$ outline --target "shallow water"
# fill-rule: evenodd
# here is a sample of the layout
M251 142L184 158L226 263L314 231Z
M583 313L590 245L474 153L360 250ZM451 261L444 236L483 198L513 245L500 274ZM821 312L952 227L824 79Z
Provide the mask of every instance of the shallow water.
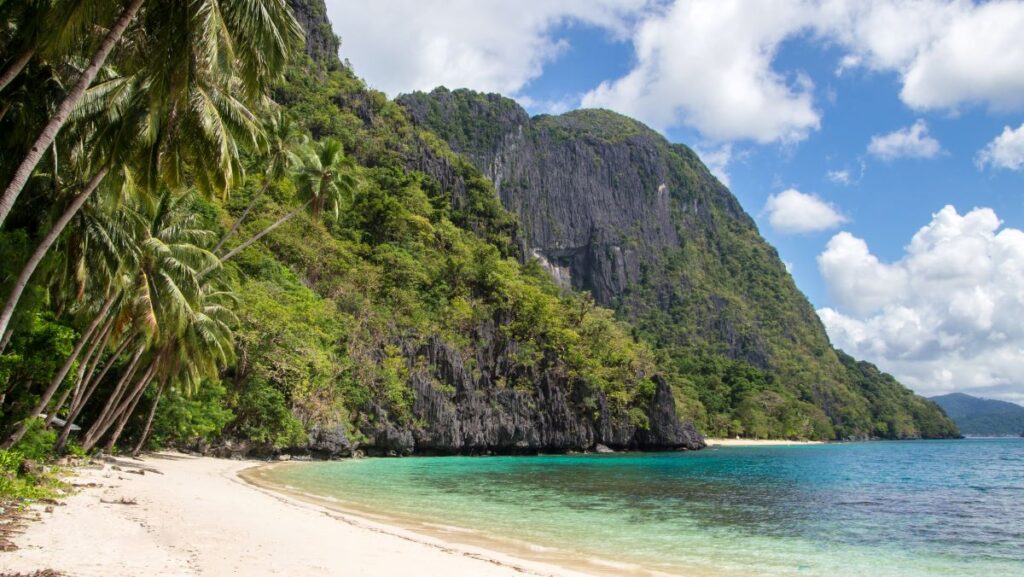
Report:
M679 453L513 457L458 457L378 459L306 464L265 470L265 479L358 508L439 528L458 538L459 533L516 544L521 549L554 558L597 558L679 575L703 574L733 576L891 576L1024 577L1024 439L970 439L953 441L886 442L808 446L731 448Z

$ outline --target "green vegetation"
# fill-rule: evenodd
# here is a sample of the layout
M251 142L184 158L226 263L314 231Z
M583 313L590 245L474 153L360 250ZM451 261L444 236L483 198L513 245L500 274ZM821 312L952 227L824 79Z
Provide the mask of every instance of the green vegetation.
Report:
M496 139L485 123L440 136L412 125L401 106L370 89L334 58L315 60L299 52L299 30L285 0L184 2L35 1L0 3L0 54L13 55L0 63L0 180L6 187L0 225L0 296L0 420L3 493L30 496L39 479L10 471L56 452L131 451L170 445L201 447L235 441L263 451L305 447L316 431L339 431L356 444L386 425L416 429L414 382L424 382L450 400L457 391L425 351L434 342L453 352L472 380L497 390L534 391L543 374L564 380L588 412L608 411L615 422L648 429L656 375L665 375L676 392L678 413L716 434L827 438L872 434L899 436L943 434L943 423L923 427L930 406L905 395L894 398L892 378L836 357L810 311L781 267L753 228L729 225L667 257L664 282L679 282L681 302L723 299L733 305L719 318L691 314L694 308L645 309L643 289L630 298L619 317L584 294L561 291L535 260L522 260L517 219L502 207L489 180L444 141L471 147ZM563 137L615 142L649 133L640 124L603 112L569 115ZM766 351L771 366L760 366L706 338L709 323L732 323L742 347ZM674 147L681 179L702 187L708 177L685 147ZM503 348L498 370L480 365L497 343ZM313 26L322 7L314 1L302 15ZM246 12L257 4L267 10L260 19ZM320 49L332 43L316 25Z
M659 367L674 386L680 417L693 420L700 430L712 435L829 439L942 437L956 434L956 427L933 405L872 366L856 362L833 348L812 306L796 287L776 252L760 235L753 221L688 146L671 143L639 122L607 110L578 110L555 116L541 115L531 119L511 99L464 90L437 89L428 94L416 93L402 97L419 124L446 138L484 169L509 155L516 157L502 170L504 194L514 206L555 196L563 203L573 195L604 194L536 175L560 169L589 183L615 190L615 195L668 192L675 242L635 221L613 224L618 216L594 207L593 221L601 234L618 236L618 245L639 254L640 277L608 299L618 318L631 324L633 335L655 350ZM546 218L527 209L521 216L526 223ZM504 151L500 144L522 131L523 137Z
M1015 403L975 397L961 393L953 393L932 398L957 425L963 435L989 436L1024 436L1024 407Z
M537 265L517 261L516 219L502 208L490 183L435 135L413 129L399 106L365 87L348 69L294 52L291 13L271 11L271 19L254 21L230 12L248 3L219 0L227 21L205 21L210 3L145 3L132 18L50 147L46 148L0 230L3 253L0 286L10 306L10 324L0 349L1 430L7 445L21 449L47 414L68 422L48 445L48 451L138 450L166 445L203 446L229 439L264 449L305 446L311 431L341 428L354 442L384 414L395 423L413 423L411 379L432 370L417 348L436 338L457 349L471 368L481 331L494 330L517 351L498 386L529 390L533 370L554 370L609 398L611 411L644 426L643 406L654 392L655 355L630 337L628 328L583 295L563 294ZM11 113L0 117L1 174L6 183L29 143L19 135L39 133L53 107L69 97L60 87L42 101L37 86L70 86L81 76L77 68L54 65L87 55L107 30L101 25L79 29L65 51L36 53L1 93ZM39 24L61 18L60 3L39 2L30 11L3 4L5 55ZM416 153L447 164L465 185L455 192L427 174L406 168ZM286 55L292 58L277 77L264 69ZM184 19L202 20L207 27L183 26ZM248 26L270 26L280 32L272 35ZM170 31L188 30L193 36L181 40Z

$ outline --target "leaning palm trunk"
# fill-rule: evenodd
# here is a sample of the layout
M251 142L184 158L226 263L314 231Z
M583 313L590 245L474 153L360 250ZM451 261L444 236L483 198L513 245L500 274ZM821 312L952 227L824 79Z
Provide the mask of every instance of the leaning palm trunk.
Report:
M53 396L62 383L83 349L96 329L106 316L116 297L112 295L104 304L102 308L81 336L65 362L53 377L50 383L37 404L26 418L22 420L13 433L1 444L0 448L9 448L19 441L28 429L31 421L45 410Z
M298 208L283 216L263 230L219 258L218 263L203 270L199 276L202 277L213 271L216 267L230 259L262 238L307 208L313 201L311 199Z
M139 361L145 350L145 346L139 346L131 361L115 387L102 410L90 428L85 432L82 442L83 449L88 443L90 447L96 442L97 433L105 421L109 420L110 416L115 410L124 395L125 389L128 383L134 376L138 368Z
M79 362L79 367L72 387L67 387L60 398L47 413L46 426L50 426L57 414L69 398L73 399L79 395L82 381L86 372L90 366L95 366L96 360L102 356L102 350L109 338L115 318L111 317L104 326L97 337L93 339L93 343Z
M111 52L141 7L143 0L130 0L103 40L87 68L84 69L78 81L61 102L57 110L34 142L14 173L13 177L0 198L0 227L4 223L18 196L47 149L54 141L71 114L82 99Z
M83 439L82 448L85 452L91 450L117 420L126 413L130 414L142 393L151 380L158 364L154 360L142 376L128 392L128 394L108 403L109 412L105 412L93 425Z
M235 234L248 215L262 196L269 190L271 183L270 179L266 177L266 181L261 189L250 201L239 217L236 220L232 226L223 236L212 250L214 254L218 253L229 238Z
M166 378L161 384L157 391L153 402L151 406L142 432L134 448L131 453L132 457L138 456L148 440L156 412L164 390L167 384Z
M109 172L109 167L104 167L89 181L81 193L74 199L37 247L24 266L13 286L2 311L0 315L0 335L6 331L21 296L36 269L69 222ZM4 352L0 348L0 353Z
M143 379L139 385L129 404L126 405L117 419L115 429L111 434L105 447L105 451L108 453L112 452L116 444L128 421L131 417L142 398L146 389L152 380L152 376L156 369L147 372L148 378Z
M95 370L100 358L100 354L86 374L86 378L76 396L72 398L71 404L65 424L61 431L54 449L59 453L63 451L69 438L75 420L105 376L116 363L120 356L128 347L135 333L125 338L109 358L103 369L97 377Z
M12 59L8 66L0 74L0 92L22 71L31 59L35 52L34 48L30 48L24 50Z

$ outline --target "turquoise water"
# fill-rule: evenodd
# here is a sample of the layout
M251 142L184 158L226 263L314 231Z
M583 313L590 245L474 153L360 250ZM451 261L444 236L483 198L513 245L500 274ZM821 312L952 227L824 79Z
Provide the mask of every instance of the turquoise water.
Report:
M470 529L467 535L511 543L523 550L558 559L598 558L678 575L875 577L890 576L1024 577L1024 439L973 439L953 441L888 442L788 447L726 448L684 453L504 457L457 457L380 459L304 464L266 470L267 479L356 507L407 520Z

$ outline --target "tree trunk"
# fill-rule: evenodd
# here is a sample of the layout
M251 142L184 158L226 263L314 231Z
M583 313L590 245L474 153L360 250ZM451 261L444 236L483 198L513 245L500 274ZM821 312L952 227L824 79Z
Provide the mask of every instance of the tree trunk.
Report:
M282 217L260 232L219 258L218 265L211 266L201 272L199 276L202 277L209 273L221 264L222 264L269 233L295 216L309 206L312 200L310 200L300 207Z
M117 420L117 424L106 445L105 452L110 453L112 452L122 432L128 421L133 414L138 404L141 400L152 379L155 369L150 369L147 373L147 377L142 380L138 388L131 401L122 412Z
M236 233L241 224L247 217L258 201L270 188L271 180L266 176L266 181L260 191L255 195L229 230L223 236L211 252L217 254L229 238Z
M31 59L35 52L35 48L29 48L24 50L12 59L8 66L0 74L0 92L21 72Z
M112 413L124 395L124 391L127 384L134 375L138 367L138 363L145 350L145 346L140 346L133 357L131 362L121 377L107 401L100 414L90 428L84 434L82 440L83 449L88 444L89 448L94 444L98 436L97 431L99 431L104 421L109 419L110 414Z
M4 223L21 191L46 150L52 143L71 114L83 97L108 57L130 23L134 19L144 0L130 0L103 40L88 67L84 69L78 81L61 102L58 108L29 150L18 167L0 199L0 227Z
M127 336L113 353L99 375L95 376L95 368L102 356L102 348L93 365L87 372L88 377L84 380L79 394L72 398L69 414L58 438L54 451L61 454L69 438L72 426L75 420L100 383L130 343L135 334Z
M80 395L83 378L88 368L96 364L96 359L102 356L101 344L105 347L116 317L111 317L103 327L84 356L80 358L79 367L72 386L67 388L58 402L53 405L52 409L48 410L48 415L46 419L46 427L50 426L57 414L64 405L70 395L72 401Z
M9 448L19 441L28 429L31 420L38 416L46 408L56 391L62 383L87 342L109 311L115 300L115 296L111 295L107 300L99 312L79 339L75 346L63 365L53 377L50 383L37 404L26 418L22 420L13 434L6 439L0 447Z
M83 441L82 446L83 450L88 451L92 449L104 435L109 428L123 416L126 411L131 412L145 388L149 383L158 365L155 358L134 387L130 388L127 395L108 405L114 408L109 414L97 420L90 429Z
M91 179L83 191L72 202L40 243L25 265L13 286L3 309L0 313L0 334L7 330L15 309L21 296L34 272L53 244L76 213L108 173L110 168L104 167ZM0 348L0 353L4 352Z
M132 451L131 456L136 458L147 442L158 405L161 399L163 391L166 387L168 381L166 378L161 384L157 391L156 396L152 404L143 430L136 445Z

